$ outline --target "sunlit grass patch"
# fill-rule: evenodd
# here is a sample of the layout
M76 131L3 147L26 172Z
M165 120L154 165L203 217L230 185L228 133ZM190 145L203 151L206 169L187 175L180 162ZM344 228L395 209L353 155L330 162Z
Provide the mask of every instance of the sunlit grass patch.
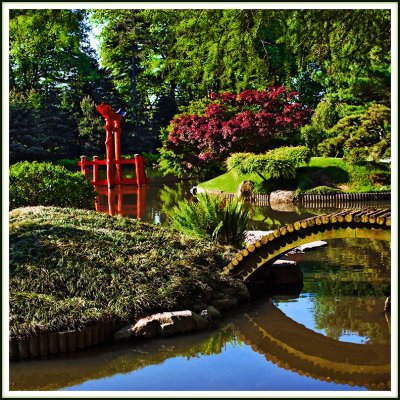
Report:
M155 312L176 310L206 305L213 290L220 286L230 285L231 279L221 276L222 269L236 252L234 248L217 244L182 234L174 230L122 217L114 217L92 211L49 207L36 207L31 209L16 209L10 212L10 330L17 335L24 335L28 331L38 331L77 327L86 321L84 311L78 312L78 303L74 299L79 299L100 318L112 316L125 321L130 321ZM61 313L55 312L53 316L40 314L62 306L62 301L71 301L65 309L68 324ZM53 305L36 310L42 302Z

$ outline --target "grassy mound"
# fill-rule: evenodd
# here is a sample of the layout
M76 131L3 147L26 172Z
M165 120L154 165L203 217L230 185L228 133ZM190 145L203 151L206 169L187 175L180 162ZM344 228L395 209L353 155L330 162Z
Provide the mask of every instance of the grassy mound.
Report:
M235 171L231 170L208 181L200 183L198 186L207 190L211 190L220 191L231 193L237 193L240 183L245 180L250 180L254 182L255 188L255 192L261 191L260 187L261 188L263 180L260 176L255 173L241 174L236 173Z
M16 336L22 336L34 333L57 331L68 328L75 329L111 315L123 321L131 321L156 312L176 310L205 306L213 291L219 287L235 285L233 279L221 276L222 269L236 252L232 247L222 246L181 234L173 230L121 217L113 217L92 211L46 207L28 207L13 210L10 215L10 332Z
M383 186L386 190L390 190L390 164L384 164L366 163L358 165L351 165L339 158L335 158L313 157L308 166L298 168L296 178L292 180L282 180L265 182L257 173L239 174L233 170L229 171L210 180L199 184L198 186L207 190L211 190L227 192L236 192L240 184L243 180L252 180L255 185L255 192L267 192L273 190L284 189L305 191L320 186L325 186L337 188L346 193L357 192L366 192L381 191Z

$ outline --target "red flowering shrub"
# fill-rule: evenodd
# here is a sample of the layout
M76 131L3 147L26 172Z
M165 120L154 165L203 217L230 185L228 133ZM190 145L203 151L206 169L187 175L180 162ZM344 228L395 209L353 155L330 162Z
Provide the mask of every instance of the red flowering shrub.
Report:
M194 174L205 173L216 168L221 169L223 162L232 152L249 152L257 153L264 152L272 147L276 138L280 136L289 136L308 121L311 111L295 100L298 93L290 91L282 86L270 87L266 91L246 90L237 95L226 92L221 94L211 93L210 97L211 101L202 116L181 114L171 121L162 139L161 158L160 166L162 170L180 175L184 173Z

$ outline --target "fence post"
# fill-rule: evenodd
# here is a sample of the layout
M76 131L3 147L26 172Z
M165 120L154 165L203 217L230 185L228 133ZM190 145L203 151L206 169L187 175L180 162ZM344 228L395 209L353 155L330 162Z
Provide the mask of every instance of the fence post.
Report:
M98 156L93 156L93 185L96 186L98 181L99 176L98 171Z
M81 171L85 176L86 161L87 157L83 155L81 157L80 155Z
M108 198L108 211L109 215L115 215L115 192L114 188L112 188L108 187L108 194L107 192Z
M139 187L147 183L147 181L145 171L144 158L142 155L136 154L134 155L135 163L136 178L137 186Z
M81 171L84 175L87 179L88 178L88 174L89 172L87 168L86 169L86 165L87 157L86 156L82 156L80 157L81 161Z
M117 113L114 120L113 118L113 122L114 144L115 157L116 165L116 185L119 185L121 181L122 176L121 173L121 166L119 162L120 160L120 138L121 132L120 123L122 116L118 114Z

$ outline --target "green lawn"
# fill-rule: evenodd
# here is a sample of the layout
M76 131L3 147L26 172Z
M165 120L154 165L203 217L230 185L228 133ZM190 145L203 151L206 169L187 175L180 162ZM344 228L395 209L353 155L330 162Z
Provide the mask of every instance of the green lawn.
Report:
M363 192L380 191L383 187L390 191L390 164L379 163L381 164L366 163L362 165L351 165L339 158L333 158L313 157L308 166L298 168L296 179L291 181L280 180L267 183L263 181L259 175L255 174L240 175L233 171L229 171L210 180L199 184L198 186L204 189L227 192L236 192L240 184L244 180L252 180L255 185L255 192L265 192L269 190L286 189L294 190L299 189L303 191L307 190L320 186L327 186L340 189L344 192Z

